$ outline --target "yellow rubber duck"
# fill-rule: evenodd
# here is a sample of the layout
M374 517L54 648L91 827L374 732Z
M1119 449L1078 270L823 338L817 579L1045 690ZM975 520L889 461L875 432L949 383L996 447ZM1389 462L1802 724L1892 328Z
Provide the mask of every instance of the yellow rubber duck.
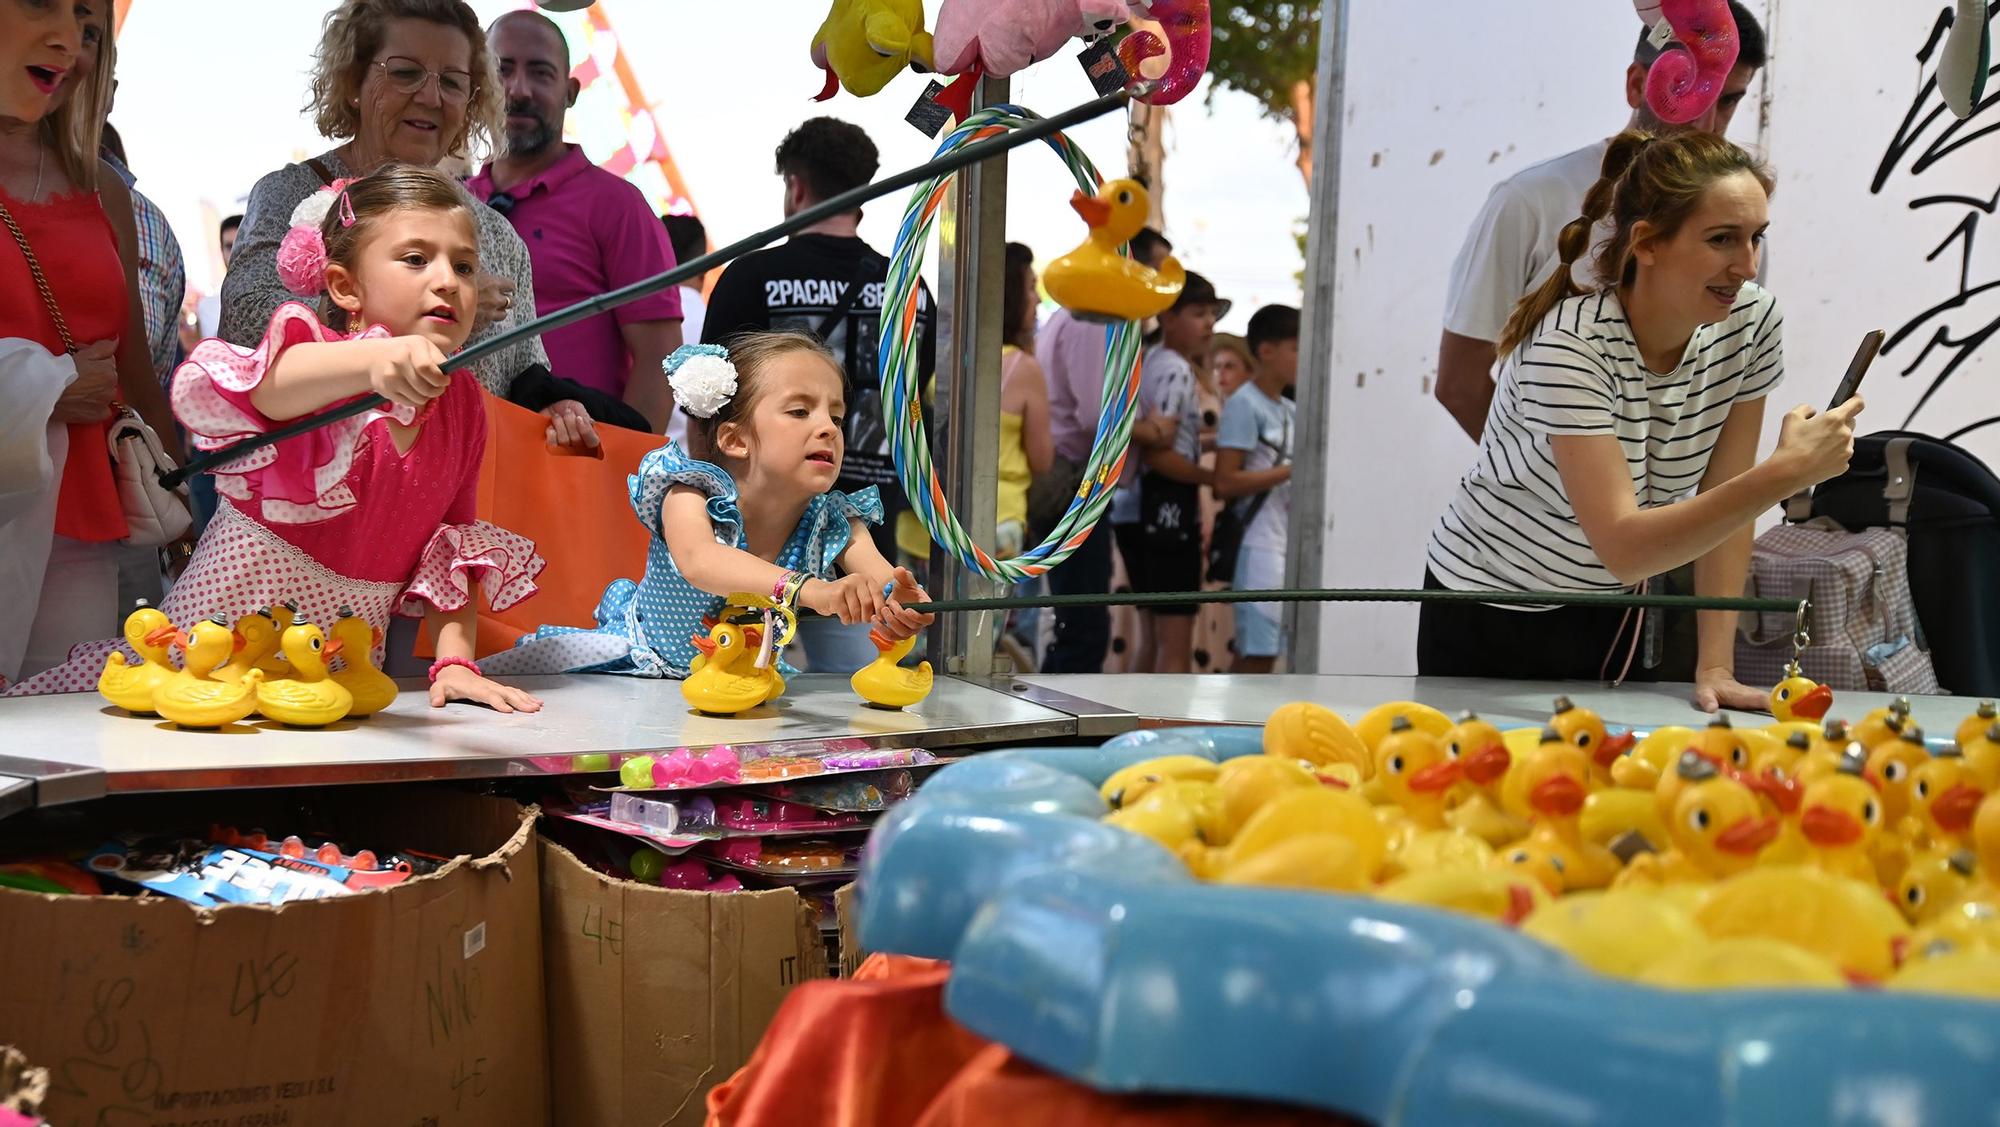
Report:
M1825 957L1849 976L1880 982L1894 970L1897 951L1909 942L1910 927L1877 884L1840 877L1810 866L1760 865L1714 885L1695 909L1695 921L1712 939L1758 936L1784 941Z
M1670 952L1643 968L1636 976L1640 982L1669 989L1706 990L1733 988L1844 988L1848 982L1838 967L1820 955L1781 940L1752 936L1701 941Z
M1872 753L1877 746L1898 737L1911 720L1912 705L1907 697L1898 697L1890 705L1871 710L1861 722L1852 726L1852 739L1859 742Z
M1686 911L1673 901L1641 888L1575 893L1539 907L1521 924L1522 933L1562 950L1599 973L1629 977L1669 953L1704 942L1704 937Z
M1812 748L1813 741L1805 731L1793 730L1779 738L1775 737L1768 743L1752 753L1751 770L1755 775L1797 781L1802 765Z
M1094 197L1076 191L1070 203L1091 229L1084 244L1048 264L1041 278L1049 297L1082 319L1104 321L1138 321L1158 315L1174 303L1185 281L1184 267L1170 254L1156 270L1121 254L1121 247L1139 233L1149 219L1148 191L1134 179L1119 179L1105 182Z
M347 715L354 702L350 691L329 678L325 663L338 655L344 647L338 638L327 640L318 625L300 619L285 631L281 644L293 677L263 681L256 686L257 710L266 718L294 727L315 728L334 723Z
M1592 710L1576 706L1567 696L1555 698L1549 726L1559 732L1565 740L1587 756L1591 765L1591 775L1597 786L1610 785L1613 781L1611 768L1615 761L1636 746L1636 736L1629 731L1618 736L1610 736L1601 718Z
M1480 916L1508 926L1515 926L1552 899L1542 884L1528 875L1496 866L1477 870L1451 869L1414 870L1382 884L1374 893L1383 900L1433 907Z
M1453 721L1445 714L1430 706L1415 701L1392 701L1378 705L1362 715L1354 726L1355 732L1372 753L1390 732L1395 720L1404 719L1420 731L1441 739L1453 726ZM1536 730L1537 741L1540 733Z
M1769 701L1774 719L1781 723L1802 720L1814 722L1821 722L1833 704L1834 694L1830 688L1806 677L1794 666L1788 666L1786 677L1775 685L1771 691Z
M265 676L261 670L250 670L241 681L233 684L214 680L211 673L238 647L239 639L227 621L220 616L196 623L189 631L175 634L175 641L185 652L184 668L155 691L154 711L180 726L190 728L216 728L242 720L256 710L255 688Z
M1918 848L1947 854L1971 847L1973 819L1986 794L1958 748L1951 746L1939 750L1930 759L1914 768L1910 780L1911 815L1921 830L1912 843Z
M281 639L284 633L296 620L300 612L300 606L296 600L287 599L266 609L275 626L275 637ZM281 677L290 675L290 671L280 650L275 647L260 665L268 677Z
M1983 949L1953 949L1941 951L1907 965L1885 984L1886 989L1944 994L1962 998L1971 997L2000 1001L2000 953Z
M267 679L292 675L282 662L276 663L277 672L268 664L279 652L281 635L274 619L268 611L257 611L237 619L234 629L241 642L229 661L215 671L214 679L227 682L240 682L249 669L264 669Z
M1883 823L1884 807L1873 781L1867 777L1865 758L1856 743L1839 770L1806 785L1799 827L1810 844L1808 863L1828 872L1854 880L1873 881L1879 877L1871 854Z
M1913 813L1911 802L1911 782L1916 769L1930 760L1921 727L1906 724L1888 741L1871 745L1861 741L1868 750L1868 770L1879 781L1884 802L1885 825L1907 835L1913 827L1904 823Z
M1224 824L1221 833L1210 843L1217 845L1229 844L1253 816L1280 795L1293 790L1318 789L1323 785L1302 762L1268 755L1250 755L1229 759L1218 766L1213 778L1224 799Z
M130 664L122 651L115 650L109 655L98 682L98 691L114 705L134 715L154 715L153 692L177 674L169 650L177 633L165 614L142 599L124 621L123 632L126 642L141 658L138 664Z
M1220 765L1210 760L1191 755L1171 755L1147 760L1124 767L1113 773L1099 788L1101 796L1112 811L1136 803L1154 788L1170 781L1188 781L1215 782Z
M339 648L340 659L344 666L330 674L331 679L349 692L353 703L347 715L351 718L365 717L387 709L395 700L400 690L393 680L376 667L373 661L373 650L381 641L381 632L347 607L341 606L330 631Z
M1332 838L1347 842L1356 852L1341 869L1355 873L1363 882L1372 881L1380 872L1388 852L1388 838L1367 802L1350 792L1317 785L1309 788L1289 788L1274 796L1245 822L1229 844L1221 872L1240 871L1245 864L1298 838ZM1295 856L1296 846L1286 848L1286 854Z
M841 86L860 98L876 94L907 67L926 72L934 68L932 35L925 31L922 0L836 0L812 39L810 51L814 64L826 72L825 86L815 100L830 99Z
M1584 752L1565 738L1559 729L1545 728L1540 745L1524 761L1519 769L1528 803L1534 811L1534 824L1527 841L1542 845L1562 862L1566 890L1601 889L1609 885L1620 867L1616 857L1603 846L1588 841L1581 832L1579 816L1587 797L1591 762Z
M1517 874L1533 880L1552 898L1564 895L1566 884L1563 860L1544 844L1528 838L1507 847L1497 853L1491 865L1495 871Z
M1263 731L1263 746L1266 754L1283 758L1305 760L1318 767L1343 762L1352 765L1365 780L1375 768L1369 748L1343 718L1331 710L1311 702L1294 702L1280 707L1267 719Z
M1967 890L1967 897L1987 900L2000 908L2000 791L1989 794L1975 814L1972 827L1973 849L1976 859L1976 885Z
M1979 737L1983 736L2000 723L2000 709L1993 700L1981 700L1974 712L1961 721L1955 733L1955 740L1963 747Z
M1977 864L1976 856L1970 851L1960 851L1949 854L1930 853L1914 858L1896 885L1894 900L1912 926L1922 926L1939 918L1962 900L1971 886Z
M1611 764L1610 771L1613 786L1651 792L1656 788L1661 777L1672 772L1682 751L1699 742L1699 734L1691 728L1669 725L1654 730L1635 744L1631 751Z
M1523 838L1529 829L1526 820L1514 816L1504 809L1501 796L1502 783L1514 760L1499 729L1468 710L1443 737L1447 757L1459 764L1466 795L1447 812L1447 820L1454 828L1474 836L1496 847Z
M1850 746L1860 746L1865 759L1867 748L1853 738L1849 726L1841 719L1828 720L1818 731L1809 734L1809 746L1804 757L1797 765L1793 776L1804 786L1837 771Z
M681 682L682 697L697 711L713 715L734 715L757 707L770 699L773 687L765 671L753 666L761 638L752 634L759 628L718 621L706 636L696 635L690 641L700 653L688 677Z
M1391 724L1389 732L1374 749L1374 777L1387 801L1394 804L1413 827L1425 831L1446 829L1445 804L1448 791L1461 780L1461 763L1448 757L1440 739L1414 726L1408 717L1398 716Z
M1691 750L1684 753L1677 769L1686 784L1676 800L1673 816L1665 827L1672 847L1663 854L1640 854L1618 877L1613 887L1646 883L1706 883L1729 877L1756 865L1759 852L1777 836L1778 819L1764 815L1758 797L1743 783L1725 774L1706 758Z
M870 640L880 652L876 659L853 674L850 681L852 689L872 706L891 710L904 708L921 702L932 691L934 680L931 664L925 661L912 668L904 668L899 664L914 648L916 637L912 635L899 641L891 641L878 631L871 630Z
M1738 772L1747 772L1751 765L1751 746L1744 734L1737 731L1726 715L1718 713L1698 736L1697 742L1702 753L1719 766Z
M1981 787L1989 792L2000 790L2000 722L1968 739L1959 739L1959 745L1968 765L1979 780Z

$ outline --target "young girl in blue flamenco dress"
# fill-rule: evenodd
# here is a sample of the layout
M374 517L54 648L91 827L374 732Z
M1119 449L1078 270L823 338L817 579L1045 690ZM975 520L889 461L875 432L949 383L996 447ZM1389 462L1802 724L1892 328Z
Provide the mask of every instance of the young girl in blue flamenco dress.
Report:
M692 638L705 635L731 593L759 594L855 625L867 621L888 641L904 639L929 625L934 616L906 609L924 596L909 572L885 561L863 525L881 522L883 508L875 487L848 493L833 490L843 455L844 378L832 354L815 337L774 331L740 337L727 349L714 345L683 346L666 363L675 398L716 458L713 462L694 459L675 441L649 453L628 481L632 509L652 535L643 579L612 582L598 605L595 628L545 627L481 664L492 673L592 672L685 679L699 650Z

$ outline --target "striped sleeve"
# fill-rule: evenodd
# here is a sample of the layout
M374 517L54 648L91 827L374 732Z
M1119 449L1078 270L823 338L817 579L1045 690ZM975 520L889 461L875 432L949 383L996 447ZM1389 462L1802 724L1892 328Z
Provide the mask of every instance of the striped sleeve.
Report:
M1737 400L1750 400L1765 397L1782 382L1784 371L1782 334L1783 316L1774 296L1765 290L1760 296L1763 304L1751 351L1751 359L1745 368L1741 389L1736 396Z
M1617 396L1616 383L1607 360L1570 330L1558 330L1544 333L1522 349L1512 371L1521 421L1531 431L1543 434L1612 434Z

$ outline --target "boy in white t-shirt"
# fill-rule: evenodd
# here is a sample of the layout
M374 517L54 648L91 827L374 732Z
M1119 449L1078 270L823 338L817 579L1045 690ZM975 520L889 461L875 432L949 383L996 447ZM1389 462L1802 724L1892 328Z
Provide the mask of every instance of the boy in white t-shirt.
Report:
M1252 315L1245 338L1257 366L1252 380L1238 389L1226 403L1217 432L1213 490L1218 499L1232 500L1231 518L1246 523L1233 573L1232 586L1239 590L1263 590L1284 586L1296 404L1287 394L1296 384L1300 311L1291 306L1267 305ZM1274 603L1235 604L1235 656L1231 673L1269 673L1285 646L1278 605Z
M1584 194L1599 178L1608 138L1525 169L1494 187L1452 266L1439 354L1435 395L1475 443L1480 440L1495 388L1492 370L1497 360L1495 344L1516 302L1545 279L1556 259L1556 239L1563 226L1580 216ZM1738 106L1767 56L1763 27L1738 0L1730 0L1740 43L1738 61L1713 108L1701 117L1680 127L1662 123L1646 108L1644 90L1647 71L1662 52L1643 28L1625 76L1625 98L1632 111L1628 128L1662 131L1691 128L1725 135ZM1593 245L1610 232L1607 223ZM1579 274L1579 284L1590 285L1592 280Z

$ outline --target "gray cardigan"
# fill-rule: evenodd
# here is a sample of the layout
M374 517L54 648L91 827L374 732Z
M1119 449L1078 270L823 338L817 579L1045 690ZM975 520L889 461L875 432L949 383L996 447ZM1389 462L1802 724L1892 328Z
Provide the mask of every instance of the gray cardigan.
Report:
M276 254L296 205L325 186L324 180L305 163L290 164L261 178L253 188L221 295L222 312L218 337L242 347L253 347L261 341L273 314L285 301L306 300L289 292L277 275ZM529 251L507 219L467 194L477 221L481 272L511 279L515 288L506 320L474 331L469 344L533 319L536 308ZM549 363L539 335L476 363L473 369L484 388L503 398L514 376L529 365ZM338 178L355 175L330 151L316 158Z

